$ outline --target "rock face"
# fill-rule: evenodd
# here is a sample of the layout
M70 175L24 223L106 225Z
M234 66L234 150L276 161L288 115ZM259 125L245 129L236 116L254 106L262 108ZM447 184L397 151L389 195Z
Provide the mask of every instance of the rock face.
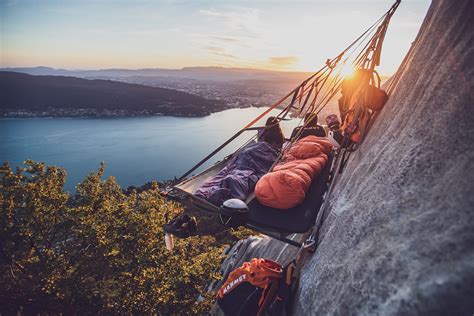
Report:
M303 268L295 314L472 314L474 310L474 91L473 83L474 69L474 1L433 1L415 43L395 78L396 87L361 148L351 159L339 180L330 203L329 215L323 226L323 237L318 250Z
M328 215L322 227L319 247L303 267L294 311L295 315L374 314L429 314L472 315L474 311L474 48L474 2L469 0L441 0L433 2L416 40L394 79L395 88L360 149L354 153L335 187L329 203ZM279 242L266 240L258 257L269 257L282 247ZM283 263L288 261L295 253L285 250L278 258ZM249 258L258 254L253 252Z

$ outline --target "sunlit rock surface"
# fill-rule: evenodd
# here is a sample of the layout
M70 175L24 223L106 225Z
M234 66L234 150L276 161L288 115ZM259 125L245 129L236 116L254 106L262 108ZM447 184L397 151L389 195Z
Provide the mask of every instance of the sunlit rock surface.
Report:
M363 145L352 157L334 189L318 250L304 265L294 311L296 315L373 314L395 315L418 314L472 315L474 311L474 65L474 2L469 0L451 1L433 1L416 41L394 79L396 86L388 102L378 118ZM294 257L294 247L283 247L281 243L266 239L250 241L252 246L238 255L239 262L255 257L268 257L284 263Z

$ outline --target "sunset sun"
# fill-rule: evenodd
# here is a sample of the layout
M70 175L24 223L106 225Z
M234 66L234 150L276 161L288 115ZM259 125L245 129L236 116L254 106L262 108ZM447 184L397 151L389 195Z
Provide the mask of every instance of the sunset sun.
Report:
M347 64L344 64L341 69L340 72L342 78L345 79L350 79L354 74L356 69L352 66L354 65Z

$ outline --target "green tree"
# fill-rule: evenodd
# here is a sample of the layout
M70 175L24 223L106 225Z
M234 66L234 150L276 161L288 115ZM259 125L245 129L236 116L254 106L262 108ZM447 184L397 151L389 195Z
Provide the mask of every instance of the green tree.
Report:
M35 312L79 314L114 313L179 314L199 314L209 309L211 302L210 298L196 305L197 297L205 292L205 286L211 280L219 277L216 272L221 259L223 243L210 236L177 240L174 251L169 253L164 247L164 234L161 227L168 212L172 214L181 212L179 205L161 199L157 183L150 189L140 193L133 191L129 194L124 193L113 177L103 180L104 163L96 173L92 173L78 186L76 196L71 196L63 189L66 177L64 169L27 160L25 168L18 168L14 172L6 162L0 169L0 202L2 206L0 216L0 308L8 312ZM232 234L241 235L241 233L232 233L222 240L232 241Z

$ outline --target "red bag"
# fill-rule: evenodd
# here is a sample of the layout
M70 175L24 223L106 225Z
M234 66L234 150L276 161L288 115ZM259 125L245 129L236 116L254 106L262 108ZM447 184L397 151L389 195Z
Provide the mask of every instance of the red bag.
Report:
M231 272L225 282L217 293L217 302L226 315L261 315L269 305L275 299L281 283L285 283L284 276L284 270L281 265L268 259L259 258L259 259L254 258L250 262L246 262L240 267Z

